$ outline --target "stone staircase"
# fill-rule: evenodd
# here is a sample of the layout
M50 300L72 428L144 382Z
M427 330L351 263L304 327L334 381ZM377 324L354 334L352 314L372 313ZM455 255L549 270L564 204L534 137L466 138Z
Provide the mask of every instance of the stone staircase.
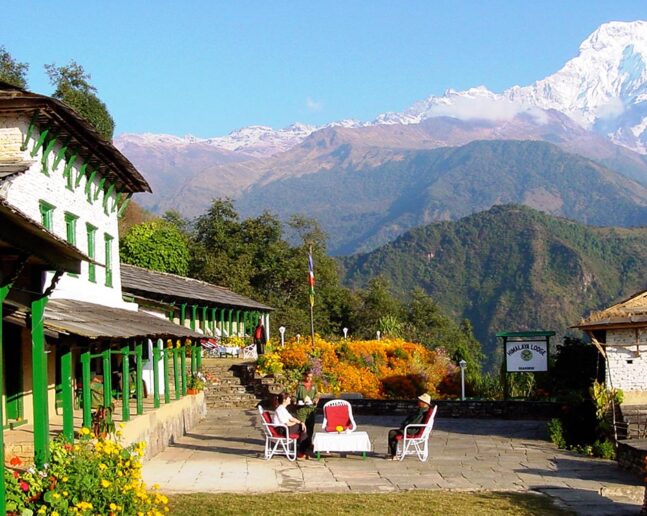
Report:
M227 359L217 359L207 364L203 364L202 370L208 378L205 388L205 397L208 408L229 408L233 407L246 408L255 408L262 399L262 393L257 397L255 382L249 382L249 376L245 374L249 366L245 363L237 364Z

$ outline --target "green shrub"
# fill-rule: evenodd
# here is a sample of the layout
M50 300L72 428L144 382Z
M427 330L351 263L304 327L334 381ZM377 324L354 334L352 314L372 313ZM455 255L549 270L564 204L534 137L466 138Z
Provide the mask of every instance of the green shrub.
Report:
M478 398L492 400L499 400L503 399L503 387L499 375L490 373L484 375L474 384L473 389L474 396Z
M592 446L592 452L594 456L602 458L611 460L615 460L616 454L615 446L613 442L607 439L602 441L596 440Z
M95 440L91 438L92 432L87 428L81 428L79 440L72 444L58 438L50 443L50 463L41 469L34 467L22 472L5 470L5 480L7 484L6 508L9 514L77 514L81 515L100 514L132 514L145 513L159 515L166 510L167 497L156 492L149 492L141 479L141 458L143 454L144 442L124 448L119 442L101 439ZM12 464L19 462L14 458Z
M550 440L560 449L565 449L567 446L566 440L564 434L562 423L559 419L554 418L549 421L547 426Z

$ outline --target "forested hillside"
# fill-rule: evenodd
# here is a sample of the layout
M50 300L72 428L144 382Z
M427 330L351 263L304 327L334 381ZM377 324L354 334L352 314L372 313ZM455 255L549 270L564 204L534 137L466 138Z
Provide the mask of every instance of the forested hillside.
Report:
M504 205L452 222L442 222L411 230L394 241L370 253L343 258L344 282L351 286L362 286L378 275L387 277L400 297L406 298L414 288L420 287L458 320L468 318L473 324L475 336L483 343L486 353L490 355L495 351L494 333L504 330L549 329L563 333L589 311L647 286L647 228L626 229L590 227L564 219L553 217L523 206Z
M460 147L400 152L374 166L369 160L355 160L351 145L337 148L327 167L253 187L237 200L237 207L244 216L255 215L267 206L284 220L294 213L304 213L316 219L328 234L331 252L337 255L368 251L393 239L405 231L421 225L443 220L452 220L505 203L523 204L554 215L562 216L588 224L611 226L647 225L647 188L586 158L565 152L555 145L537 141L476 141Z

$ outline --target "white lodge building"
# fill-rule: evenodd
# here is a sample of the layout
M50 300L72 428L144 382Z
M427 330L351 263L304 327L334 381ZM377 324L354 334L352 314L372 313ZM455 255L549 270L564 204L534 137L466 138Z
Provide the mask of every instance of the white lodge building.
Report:
M78 248L97 263L83 262L80 275L66 274L59 279L51 298L76 299L116 307L126 308L121 292L118 241L118 212L123 210L134 192L150 191L148 184L135 168L109 144L96 135L84 135L74 132L94 132L89 126L56 100L29 93L16 93L13 100L4 91L0 108L0 154L3 165L0 176L5 176L0 185L0 196L52 232ZM48 103L47 110L38 105ZM70 127L74 121L81 127ZM44 282L49 286L51 275Z
M156 358L160 367L171 359L174 371L178 371L182 357L181 385L176 381L172 388L175 401L196 413L197 402L186 397L186 370L183 359L190 353L192 371L199 346L193 346L200 333L139 311L137 304L125 302L122 296L118 241L118 218L134 193L150 191L149 185L130 162L109 142L105 140L87 123L60 101L0 82L0 205L6 207L0 214L0 243L10 243L0 254L0 302L3 330L0 335L0 422L7 431L0 431L0 460L2 455L3 442L12 431L28 424L37 465L47 462L50 418L57 415L65 438L72 439L82 414L83 426L90 426L90 374L103 378L105 406L113 403L113 394L130 403L115 403L121 421L130 421L130 410L144 416L142 366L144 361L152 360L150 342L157 342ZM25 236L41 235L42 247L16 244L17 226L10 224L12 216L19 220ZM131 408L128 387L129 367L136 370L136 407ZM169 339L183 339L187 348L165 349L163 343ZM168 378L160 378L155 385L155 408L160 408L158 383L168 382ZM76 262L62 260L56 253L76 256ZM112 391L115 383L123 384L122 390ZM122 379L112 384L111 377L116 374Z

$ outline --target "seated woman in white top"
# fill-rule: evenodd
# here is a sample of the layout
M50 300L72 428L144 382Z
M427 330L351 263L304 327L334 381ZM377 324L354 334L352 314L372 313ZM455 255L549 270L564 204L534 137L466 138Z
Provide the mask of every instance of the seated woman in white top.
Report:
M277 398L278 403L274 410L274 414L272 418L272 423L287 425L289 434L298 434L298 451L297 458L302 459L307 457L305 453L307 435L305 423L297 419L290 414L287 409L287 406L290 405L291 399L290 395L286 393L281 393Z

